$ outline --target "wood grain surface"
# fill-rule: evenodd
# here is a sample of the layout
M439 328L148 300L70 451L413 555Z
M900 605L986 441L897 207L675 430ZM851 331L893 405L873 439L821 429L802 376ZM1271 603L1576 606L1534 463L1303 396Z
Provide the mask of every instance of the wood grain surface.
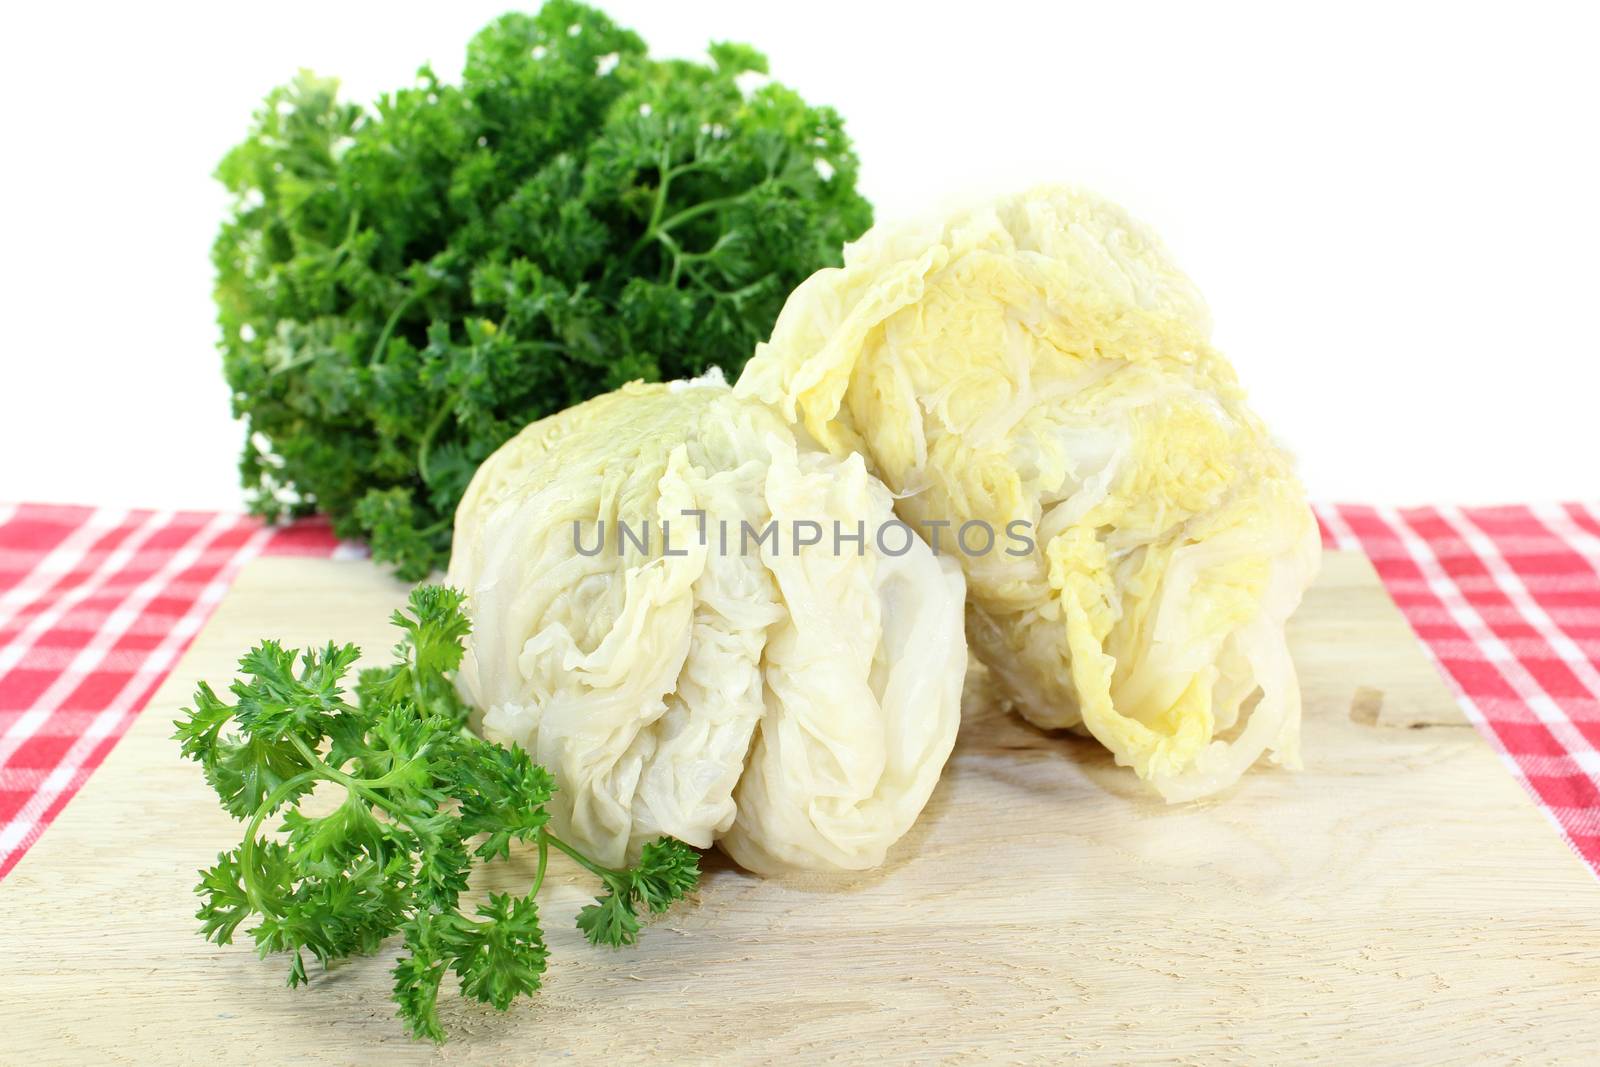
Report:
M197 679L226 682L239 652L264 635L296 643L341 638L381 653L393 642L384 620L406 591L366 563L265 558L250 565L168 682L101 768L0 888L0 1062L7 1064L562 1062L1378 1062L1591 1062L1600 1046L1600 888L1461 715L1363 558L1333 554L1291 628L1306 695L1305 771L1256 770L1225 797L1200 805L1166 808L1091 742L1041 732L992 708L981 671L973 672L959 745L927 811L882 871L846 880L759 881L713 855L697 896L649 926L636 949L592 950L570 923L593 888L570 865L556 868L543 902L553 952L544 993L503 1016L449 996L442 1012L453 1041L441 1051L406 1039L388 1001L390 950L287 989L281 961L260 962L248 946L212 947L195 936L194 873L240 834L167 738ZM526 855L494 868L491 883L509 888L532 877Z

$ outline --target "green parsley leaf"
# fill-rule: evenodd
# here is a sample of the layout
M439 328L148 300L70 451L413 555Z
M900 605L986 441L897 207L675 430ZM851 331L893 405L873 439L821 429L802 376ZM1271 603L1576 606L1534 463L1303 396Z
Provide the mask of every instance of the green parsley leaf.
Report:
M576 923L592 944L619 947L635 944L640 927L637 909L641 906L652 912L662 912L693 890L699 879L698 854L681 842L664 836L644 845L639 864L634 868L620 871L591 867L602 879L609 891L581 910Z
M313 789L314 781L305 780L285 791L284 787L307 768L297 753L285 743L269 738L247 735L241 740L220 740L203 764L207 780L219 797L225 810L237 819L247 818L263 804L269 796L277 796L280 804Z
M593 945L606 945L617 948L635 943L641 926L631 896L626 890L613 890L580 910L575 923Z
M538 991L548 955L539 923L536 902L530 897L514 897L504 894L491 894L488 901L475 910L484 921L456 924L452 928L451 948L457 958L452 970L462 979L462 991L466 995L504 1011L517 996Z
M698 854L682 842L672 838L662 837L643 846L640 862L632 872L632 888L634 893L651 912L664 912L674 903L682 899L697 886L699 878Z

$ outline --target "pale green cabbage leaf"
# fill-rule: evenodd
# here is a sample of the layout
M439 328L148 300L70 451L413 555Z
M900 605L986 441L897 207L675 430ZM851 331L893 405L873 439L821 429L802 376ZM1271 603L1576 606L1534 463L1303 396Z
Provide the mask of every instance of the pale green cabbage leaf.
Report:
M532 424L480 466L457 513L448 582L464 590L474 628L458 681L478 728L492 739L521 745L553 773L558 787L550 808L557 831L603 862L619 864L662 833L702 848L717 843L744 867L761 873L869 869L913 823L931 794L954 742L966 664L961 571L920 543L900 557L882 554L871 531L894 518L890 494L856 456L840 458L804 445L770 409L738 398L717 377L667 385L634 384ZM859 556L852 541L836 554L831 540L795 554L790 533L796 520L866 530ZM780 540L776 551L741 542L742 522L758 533L775 519ZM651 520L651 548L616 550L619 519L637 535Z
M1264 753L1280 764L1299 765L1300 693L1284 636L1285 622L1316 572L1320 550L1317 526L1287 456L1248 408L1231 366L1212 346L1205 302L1153 235L1112 204L1081 191L1050 186L908 224L877 227L846 250L844 268L820 270L797 289L738 383L737 393L765 402L835 455L861 454L897 497L897 511L913 526L946 521L945 543L964 522L981 520L998 532L1021 520L1037 542L1033 553L957 554L968 576L968 639L1024 716L1044 728L1084 728L1171 801L1205 796L1228 786Z

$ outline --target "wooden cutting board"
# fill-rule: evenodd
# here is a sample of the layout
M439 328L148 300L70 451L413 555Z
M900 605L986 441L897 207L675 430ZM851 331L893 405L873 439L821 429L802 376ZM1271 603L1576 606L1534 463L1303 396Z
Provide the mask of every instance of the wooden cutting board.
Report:
M557 869L543 903L553 952L545 992L502 1016L450 996L443 1015L453 1041L442 1052L406 1039L387 999L393 950L286 989L282 962L259 962L248 945L214 948L194 935L194 872L239 836L167 735L198 679L226 682L239 652L264 635L299 644L336 637L383 654L394 640L384 620L406 591L366 563L268 559L251 564L150 707L0 889L0 1063L115 1063L523 1061L569 1055L573 1061L842 1060L1391 1062L1589 1059L1600 1047L1600 888L1460 713L1364 559L1334 553L1291 628L1306 695L1305 772L1258 770L1220 801L1169 809L1088 741L1045 734L993 709L976 671L958 747L925 815L882 871L848 880L760 881L713 856L696 898L653 923L635 949L599 951L584 945L570 918L593 890L570 865ZM510 888L532 877L526 856L494 870L493 884Z

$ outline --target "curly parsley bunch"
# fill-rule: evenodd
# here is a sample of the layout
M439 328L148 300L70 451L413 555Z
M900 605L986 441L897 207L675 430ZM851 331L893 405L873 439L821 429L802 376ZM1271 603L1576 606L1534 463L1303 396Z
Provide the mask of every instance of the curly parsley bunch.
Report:
M416 85L382 97L370 111L337 100L335 82L305 73L267 97L248 138L225 157L217 173L235 200L213 248L225 373L248 434L240 469L254 512L272 518L323 511L341 537L364 539L404 577L419 578L446 561L453 510L478 463L528 422L634 379L692 376L715 364L733 375L769 331L788 292L818 268L838 264L841 246L871 225L871 208L855 191L857 162L838 115L775 83L747 93L739 75L766 72L765 57L744 45L712 44L709 64L651 59L641 38L572 0L551 0L536 15L507 14L471 41L461 85L444 84L425 66Z
M245 923L261 955L288 954L290 986L308 982L305 953L328 965L349 956L374 954L389 938L402 935L406 950L394 969L397 1012L415 1036L444 1041L436 1002L446 973L456 974L463 995L501 1009L539 989L548 958L536 902L552 848L562 852L599 879L603 892L576 917L590 943L618 947L636 942L642 911L661 912L696 888L699 854L668 836L646 844L637 865L623 869L605 867L553 833L547 825L553 779L523 751L476 738L464 729L466 711L451 683L469 628L459 591L431 585L413 591L407 613L396 612L392 622L404 632L392 666L362 671L349 697L346 675L361 654L352 644L298 652L266 640L245 654L228 703L203 682L176 725L184 756L199 763L227 813L246 824L242 843L199 874L201 935L224 946ZM537 872L525 894L491 894L468 915L460 901L475 865L508 856L514 840L537 850ZM320 786L341 801L324 814L310 815L300 804Z

